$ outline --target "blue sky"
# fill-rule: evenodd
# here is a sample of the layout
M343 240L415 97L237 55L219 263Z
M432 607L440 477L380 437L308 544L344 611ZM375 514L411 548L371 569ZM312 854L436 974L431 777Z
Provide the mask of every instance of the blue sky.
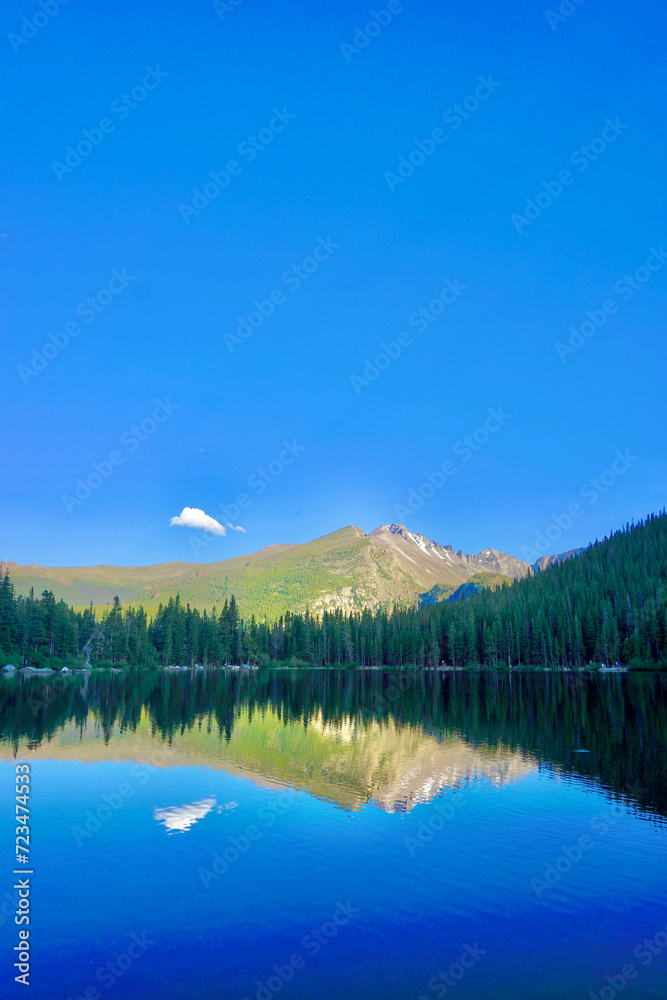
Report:
M424 0L370 6L357 0L330 5L189 2L55 6L58 0L10 0L3 6L0 70L5 95L0 251L3 394L1 559L46 565L127 564L222 559L277 542L303 542L353 522L366 531L393 520L467 552L490 546L518 555L570 549L664 505L666 249L664 8L658 3L563 4L558 21L544 5L442 4ZM169 523L187 506L244 529L215 538Z

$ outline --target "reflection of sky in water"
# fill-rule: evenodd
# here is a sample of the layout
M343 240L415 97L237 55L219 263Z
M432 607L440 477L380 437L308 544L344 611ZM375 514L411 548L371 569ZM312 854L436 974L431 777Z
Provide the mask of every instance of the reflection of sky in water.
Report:
M167 739L147 709L132 726L110 721L113 705L125 706L130 696L118 680L97 686L98 715L91 707L83 726L63 700L60 727L31 747L0 744L0 790L8 803L14 796L16 761L31 763L31 862L35 872L30 931L36 935L30 1000L61 1000L108 995L96 973L126 953L134 934L154 942L109 991L109 1000L267 999L267 982L297 954L306 962L280 990L286 999L407 1000L436 994L429 984L470 946L486 952L455 991L460 1000L562 1000L604 995L605 979L633 960L640 974L623 990L623 1000L664 1000L667 951L641 968L633 949L664 931L667 852L652 802L665 782L661 687L650 678L651 703L632 677L583 702L553 674L546 678L462 679L457 704L441 699L453 686L437 685L422 708L427 721L344 715L331 719L332 702L309 701L307 724L267 705L239 704L224 734L215 722L185 726L162 711L160 725L174 728ZM349 904L354 918L314 953L304 945ZM9 899L0 915L0 952L9 956L16 940ZM0 844L13 842L14 816L0 810ZM297 699L302 681L279 673L286 701ZM348 682L367 692L372 676L356 676ZM577 860L577 844L586 835L591 845ZM336 677L320 678L328 699ZM610 783L636 790L611 796ZM458 711L462 725L444 725ZM633 683L630 712L623 696ZM173 711L181 719L183 699L178 698ZM221 678L221 704L230 704Z
M459 1000L561 1000L597 994L643 940L664 931L667 860L661 831L623 805L612 810L609 798L592 784L547 767L518 772L514 780L473 780L405 810L365 807L345 810L325 799L202 766L136 767L132 761L41 760L31 757L31 860L34 865L34 956L30 1000L77 1000L91 987L110 1000L169 1000L267 998L258 988L299 953L306 963L284 988L285 999L411 1000L435 994L427 984L457 961L467 944L487 953L466 975ZM629 1000L664 1000L664 958L658 956L622 994ZM154 943L107 992L96 976L145 933ZM347 903L356 909L353 920L313 955L301 944ZM585 834L594 845L538 897L533 883L557 865ZM73 835L124 785L132 790L82 842ZM16 774L14 760L0 763L0 787L10 802ZM2 952L11 955L16 928L8 919L0 929ZM0 840L11 843L14 824L7 809L0 817ZM396 782L396 771L384 797L388 803L404 792Z
M188 804L153 809L153 815L155 819L166 827L168 833L179 832L186 832L199 820L205 817L216 805L216 798L207 798ZM216 812L220 812L236 808L237 802L227 802L217 807Z

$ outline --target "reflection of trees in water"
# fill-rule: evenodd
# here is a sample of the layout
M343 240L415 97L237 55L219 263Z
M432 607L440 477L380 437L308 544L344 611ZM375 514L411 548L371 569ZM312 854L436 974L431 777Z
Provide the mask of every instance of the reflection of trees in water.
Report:
M438 739L454 732L475 746L524 751L563 771L593 779L641 809L652 809L667 816L667 677L662 674L601 675L556 673L439 673L431 671L383 671L278 670L180 673L147 672L2 679L0 686L0 737L17 751L21 740L36 746L73 721L82 732L91 712L108 743L115 731L134 731L146 712L154 735L166 740L200 726L229 740L239 714L270 711L288 723L364 726L370 722L417 726Z

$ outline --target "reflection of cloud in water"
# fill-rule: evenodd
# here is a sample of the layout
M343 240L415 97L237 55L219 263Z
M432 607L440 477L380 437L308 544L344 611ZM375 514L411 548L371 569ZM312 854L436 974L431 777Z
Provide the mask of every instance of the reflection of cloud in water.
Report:
M185 832L199 820L205 817L216 805L216 798L208 798L189 804L185 804L179 807L173 806L154 810L153 815L158 822L164 824L168 832ZM233 802L220 804L216 812L235 808L239 803Z

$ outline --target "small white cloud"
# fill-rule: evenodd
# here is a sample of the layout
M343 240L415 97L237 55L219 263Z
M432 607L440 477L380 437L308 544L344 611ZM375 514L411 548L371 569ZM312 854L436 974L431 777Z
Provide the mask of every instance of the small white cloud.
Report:
M229 522L227 522L225 526L236 532L241 532L245 533L245 529L243 527L239 526L235 526L233 525Z
M206 514L203 510L196 508L185 507L178 516L170 518L170 526L181 526L205 531L209 534L221 536L226 535L226 528L214 518Z
M216 798L209 798L178 807L174 806L160 809L155 808L152 813L157 821L165 826L168 832L186 832L199 820L203 818L216 806Z

